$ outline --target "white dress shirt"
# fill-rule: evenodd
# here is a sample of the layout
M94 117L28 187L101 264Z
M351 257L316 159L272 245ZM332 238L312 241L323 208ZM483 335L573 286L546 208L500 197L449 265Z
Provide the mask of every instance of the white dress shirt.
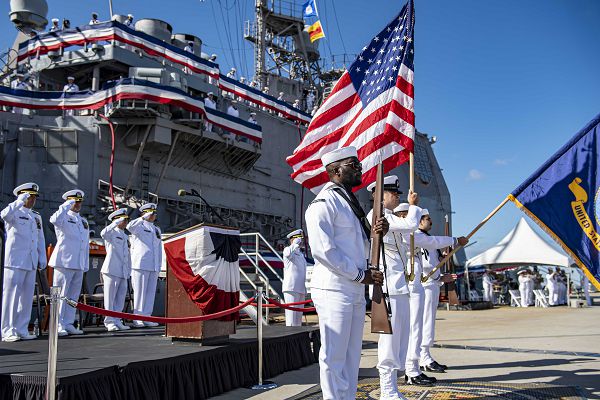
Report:
M117 219L101 231L101 236L104 240L107 254L102 265L101 273L111 275L119 278L123 278L127 279L131 273L131 263L129 247L128 236L118 225L123 220Z
M127 228L131 234L131 268L135 270L141 270L158 272L161 270L162 254L161 230L153 223L147 221L140 217L128 223Z
M50 218L50 221L54 226L57 238L57 243L48 263L54 267L87 271L89 268L89 226L87 220L77 213L70 210L75 201L73 200L66 200Z
M24 202L21 196L2 210L0 214L5 223L6 236L4 265L8 267L27 270L34 270L38 265L43 269L46 265L45 241L42 226L42 221L40 215L30 209L24 207Z

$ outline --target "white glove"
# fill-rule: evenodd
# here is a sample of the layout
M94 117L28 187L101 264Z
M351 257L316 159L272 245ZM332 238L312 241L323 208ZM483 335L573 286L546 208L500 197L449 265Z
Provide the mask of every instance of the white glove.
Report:
M147 221L153 214L154 213L144 213L142 216L143 219Z
M73 206L76 202L74 199L68 199L62 204L65 206L69 206L69 208Z
M26 202L26 201L30 196L30 194L28 193L22 193L18 196L18 200L21 202Z
M302 238L296 238L294 239L293 239L292 243L298 245L300 245L302 242Z

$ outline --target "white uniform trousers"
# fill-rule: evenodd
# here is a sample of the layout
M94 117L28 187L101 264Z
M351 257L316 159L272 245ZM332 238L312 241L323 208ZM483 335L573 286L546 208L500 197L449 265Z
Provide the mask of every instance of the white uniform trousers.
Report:
M489 301L495 304L494 298L493 285L485 285L484 283L483 288L483 301Z
M407 357L405 367L405 373L410 377L415 377L420 375L421 373L419 369L420 351L422 339L424 300L424 294L422 289L419 290L411 291L410 296L410 335L407 353Z
M410 330L410 299L408 294L399 294L397 295L390 295L389 299L390 303L392 328L393 334L380 334L378 344L378 362L377 367L379 370L380 374L390 372L394 370L404 371L406 361Z
M286 326L302 326L302 319L303 313L298 311L294 311L285 309L285 316ZM287 291L283 293L284 295L284 299L285 303L290 303L304 301L305 299L305 294L296 292L287 292ZM293 308L304 308L304 305L294 305Z
M147 271L134 269L131 273L131 279L134 296L134 314L149 316L153 311L154 302L156 291L157 281L159 273L154 271Z
M28 333L28 325L30 321L35 284L36 270L28 270L6 267L4 268L3 287L2 315L1 326L1 336L4 338L10 336L26 336Z
M435 334L435 322L439 300L440 286L436 284L424 286L424 300L423 323L423 331L420 352L420 365L427 366L435 361L431 355L430 350L434 342Z
M521 307L529 307L529 298L527 285L525 284L526 285L521 285L519 288L519 290L521 298Z
M53 275L53 286L60 286L60 295L73 300L78 301L81 293L82 284L84 272L81 270L62 268L55 267ZM61 301L59 309L59 330L64 330L66 326L73 325L74 321L75 321L76 309L68 305L66 301Z
M365 317L365 301L363 292L349 293L341 291L317 289L313 288L311 294L312 299L318 313L321 341L321 347L319 355L320 373L320 384L324 400L354 400L356 395L362 346L362 340Z
M549 305L558 305L558 293L557 289L555 285L548 285L547 284Z
M121 312L123 311L127 289L127 279L103 273L104 308L107 310ZM122 322L119 318L110 317L106 316L104 319L104 325L107 327Z

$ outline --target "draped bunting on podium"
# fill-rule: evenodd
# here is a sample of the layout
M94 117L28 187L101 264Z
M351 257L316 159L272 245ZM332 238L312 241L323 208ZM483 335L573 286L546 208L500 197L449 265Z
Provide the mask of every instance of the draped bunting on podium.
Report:
M197 226L167 239L164 243L164 247L168 266L176 277L182 284L191 300L195 302L202 311L207 314L229 309L239 304L239 291L240 287L238 254L241 246L239 230L220 228L209 226ZM227 321L236 320L239 314L235 313L224 317L220 320Z

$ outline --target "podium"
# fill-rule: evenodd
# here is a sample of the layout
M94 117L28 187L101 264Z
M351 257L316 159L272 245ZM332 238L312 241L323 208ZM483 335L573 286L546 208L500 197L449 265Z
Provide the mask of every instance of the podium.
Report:
M212 344L219 342L226 341L229 335L234 334L236 330L236 321L228 321L209 320L188 323L166 324L166 336L175 340L190 341L198 341L202 343L210 342ZM189 296L180 280L176 276L173 271L171 266L167 261L167 281L166 316L172 318L198 316L204 315L203 311L197 305ZM235 229L220 226L216 226L205 224L200 224L171 236L165 242L182 237L188 233L206 227L212 227L221 230L231 230L237 232L239 238L239 232Z

